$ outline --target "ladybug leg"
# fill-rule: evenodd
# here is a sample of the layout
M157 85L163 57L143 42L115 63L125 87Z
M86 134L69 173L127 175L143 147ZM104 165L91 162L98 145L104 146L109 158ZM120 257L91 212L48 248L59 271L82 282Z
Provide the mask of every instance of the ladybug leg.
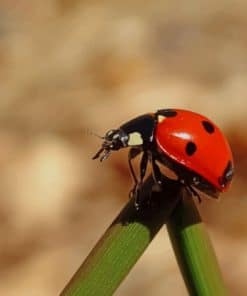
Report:
M140 190L143 184L143 179L144 179L147 168L148 159L148 155L147 151L144 151L144 152L141 159L140 166L140 180L136 185L134 189L134 193L135 205L136 209L139 209L141 201L140 200Z
M140 165L140 183L142 183L145 176L145 175L147 168L148 159L148 155L147 151L144 151L142 157Z
M135 205L136 209L139 209L140 203L140 190L143 183L143 179L144 179L147 167L148 159L148 155L146 151L143 153L140 164L140 178L139 182L134 171L131 160L136 157L136 156L142 152L140 149L132 148L129 153L129 164L130 170L134 180L134 185L129 195L130 198L134 198L135 202Z
M141 151L141 150L136 148L132 148L129 150L128 157L128 162L131 174L133 178L135 185L135 187L138 182L138 180L135 173L132 163L132 159L133 159L142 152Z
M202 201L200 196L196 190L194 190L194 188L190 186L190 189L193 195L197 198L199 203L203 202Z
M162 177L159 167L155 161L155 159L151 154L151 160L152 170L153 178L155 182L154 186L153 187L153 191L161 191L162 179Z
M185 187L187 191L188 192L193 196L195 196L197 198L199 203L201 203L202 199L201 201L201 198L199 194L191 185L187 184L186 183Z
M130 191L129 196L130 200L131 198L135 198L135 205L137 209L136 203L137 204L136 200L138 199L137 196L137 188L139 183L135 172L132 163L132 159L133 159L141 153L141 150L136 148L131 148L129 151L128 158L128 162L130 170L132 176L134 181L134 185L132 189Z

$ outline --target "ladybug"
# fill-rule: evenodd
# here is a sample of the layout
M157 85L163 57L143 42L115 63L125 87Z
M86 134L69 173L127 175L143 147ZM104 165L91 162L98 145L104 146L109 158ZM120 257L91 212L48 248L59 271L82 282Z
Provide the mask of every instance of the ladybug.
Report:
M219 193L226 191L229 187L233 176L234 170L232 152L226 139L218 127L210 120L202 115L191 111L179 109L162 109L154 113L150 113L139 116L123 124L117 129L111 129L105 134L101 149L96 154L93 159L100 158L100 161L107 159L111 152L123 148L130 147L128 158L129 168L134 181L134 186L129 195L135 198L135 204L138 209L140 203L139 198L139 194L145 175L148 162L151 163L153 178L157 186L161 189L162 177L158 163L170 168L177 175L178 179L192 194L197 196L200 202L200 196L194 188L198 189L213 197L218 197ZM133 168L132 160L141 153L139 179L136 175Z

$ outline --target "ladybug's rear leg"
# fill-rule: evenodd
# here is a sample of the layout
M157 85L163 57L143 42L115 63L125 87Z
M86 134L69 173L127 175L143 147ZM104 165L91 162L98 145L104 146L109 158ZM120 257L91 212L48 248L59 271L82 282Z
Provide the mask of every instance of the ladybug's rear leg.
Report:
M182 180L180 180L183 185L184 183L186 191L192 196L195 196L198 200L199 203L201 203L201 201L202 201L200 196L198 192L189 184L186 183Z
M199 203L201 203L201 201L202 201L200 196L198 192L190 185L187 185L187 189L189 189L189 190L192 194L194 196L197 198Z

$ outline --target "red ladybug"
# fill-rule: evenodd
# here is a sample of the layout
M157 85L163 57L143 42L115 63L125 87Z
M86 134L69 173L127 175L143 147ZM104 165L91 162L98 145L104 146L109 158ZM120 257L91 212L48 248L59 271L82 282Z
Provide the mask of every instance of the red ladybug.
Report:
M212 196L216 197L219 193L227 190L231 182L233 175L233 159L230 147L226 139L218 127L211 121L207 118L199 114L190 111L177 109L163 109L156 112L142 115L120 126L119 128L108 131L104 137L104 141L101 148L92 159L100 158L101 161L107 158L112 150L118 150L125 147L131 147L128 158L130 170L135 183L131 193L135 198L137 208L139 203L138 197L139 191L145 176L148 161L151 163L153 175L156 184L161 185L161 173L157 162L161 163L174 171L181 183L185 185L194 194L200 198L196 191L192 188L195 187ZM140 164L140 175L138 180L134 171L131 160L141 153L142 153Z

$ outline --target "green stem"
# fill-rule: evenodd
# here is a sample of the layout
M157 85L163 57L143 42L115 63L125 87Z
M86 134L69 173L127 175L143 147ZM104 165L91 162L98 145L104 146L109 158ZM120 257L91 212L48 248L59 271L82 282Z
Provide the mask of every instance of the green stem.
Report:
M177 204L179 197L178 193L180 189L176 182L165 180L164 190L160 193L151 193L153 182L152 178L148 178L144 185L141 193L141 197L143 201L142 209L138 211L135 208L132 200L127 204L96 245L60 295L81 295L85 296L106 295L112 295L117 288L143 253L156 234L162 226L168 219ZM150 196L152 203L145 204Z
M177 259L182 274L190 295L210 296L214 296L228 295L228 294L221 275L216 257L209 238L202 222L198 211L192 198L185 196L178 204L175 210L171 216L167 225L169 234Z

